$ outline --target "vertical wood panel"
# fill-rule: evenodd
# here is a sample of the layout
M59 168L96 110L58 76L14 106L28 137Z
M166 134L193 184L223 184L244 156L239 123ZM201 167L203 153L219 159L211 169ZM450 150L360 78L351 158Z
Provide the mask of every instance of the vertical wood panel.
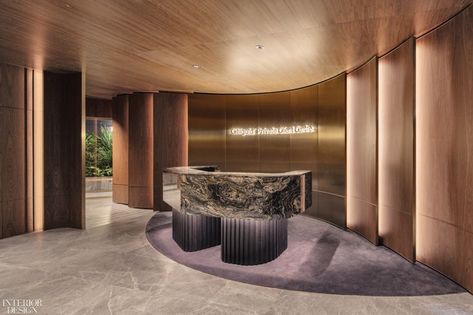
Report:
M128 185L128 203L130 207L153 209L153 93L135 93L130 96L129 107L129 138L128 147L129 151L128 176L129 181Z
M377 244L378 221L377 208L377 60L375 58L347 75L347 227L360 234L373 243Z
M445 274L464 286L473 292L473 197L473 118L473 38L470 33L473 28L473 8L469 7L447 23L416 41L416 231L416 259Z
M186 94L158 93L154 95L154 119L153 123L154 135L154 211L167 211L171 210L168 204L163 201L163 180L162 173L165 168L177 166L188 166L188 98Z
M26 208L26 162L25 146L26 142L25 113L25 70L19 67L7 65L0 65L0 168L0 214L2 218L0 221L2 228L0 229L2 237L7 237L23 233L25 232Z
M226 170L226 162L225 158L227 129L226 131L226 101L224 95L193 94L189 95L188 113L190 118L188 122L189 134L189 141L188 145L189 155L189 165L216 165L222 170Z
M100 118L111 119L112 117L112 110L113 102L112 100L96 98L87 97L86 100L86 117L95 117Z
M129 123L129 95L118 95L114 100L112 108L112 123L113 129L112 133L113 141L113 161L112 165L113 169L113 177L112 179L113 183L112 196L113 202L117 203L128 204L128 166L129 158L128 160L129 153L128 149Z
M44 173L44 207L45 211L44 222L45 229L64 227L85 228L84 172L84 154L85 88L82 73L75 73L63 74L48 72L44 72Z
M401 255L410 261L414 261L414 215L414 109L414 74L415 70L414 55L414 39L411 38L393 51L379 59L379 105L378 109L379 117L378 160L379 184L379 235L383 240L383 244Z

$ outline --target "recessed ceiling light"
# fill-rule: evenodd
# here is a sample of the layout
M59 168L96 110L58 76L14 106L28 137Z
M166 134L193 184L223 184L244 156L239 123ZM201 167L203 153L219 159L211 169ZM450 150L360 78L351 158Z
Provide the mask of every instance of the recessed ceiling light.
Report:
M254 47L257 47L255 48L261 50L264 49L264 45L258 44Z
M200 65L196 64L192 64L192 67L195 69L199 69L200 67Z

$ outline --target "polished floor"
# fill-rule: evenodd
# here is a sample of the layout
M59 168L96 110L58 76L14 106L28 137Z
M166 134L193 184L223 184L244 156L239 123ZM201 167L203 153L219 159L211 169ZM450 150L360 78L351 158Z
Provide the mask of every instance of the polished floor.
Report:
M337 295L301 292L255 286L227 280L200 272L181 265L169 259L152 248L145 236L145 225L154 213L146 210L129 209L125 206L111 204L106 197L102 203L98 200L88 200L88 211L92 213L100 206L104 212L109 211L110 224L99 224L86 230L60 229L8 238L0 241L0 298L39 298L43 302L38 314L334 314L473 314L473 296L468 293L415 297L377 297ZM127 215L112 216L115 211L127 213ZM0 303L0 315L7 312Z

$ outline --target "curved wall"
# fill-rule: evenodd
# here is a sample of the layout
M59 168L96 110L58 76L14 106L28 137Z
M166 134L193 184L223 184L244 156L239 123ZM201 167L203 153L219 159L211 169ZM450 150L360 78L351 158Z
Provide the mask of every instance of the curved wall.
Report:
M432 267L450 277L471 291L473 290L473 125L473 40L471 33L473 26L473 9L471 6L439 28L417 40L416 51L416 208L416 240L417 260Z
M290 91L271 93L240 95L189 94L189 165L217 164L222 170L233 171L264 172L279 172L300 169L307 169L313 171L313 206L307 213L345 228L345 130L346 108L346 76L342 75L312 86ZM236 136L229 133L230 128L254 128L292 126L307 124L317 127L315 133L276 135Z

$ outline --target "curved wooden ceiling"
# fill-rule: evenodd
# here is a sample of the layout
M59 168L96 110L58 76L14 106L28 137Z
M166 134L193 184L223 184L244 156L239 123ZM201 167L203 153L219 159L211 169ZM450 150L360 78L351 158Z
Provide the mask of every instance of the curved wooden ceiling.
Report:
M313 84L358 65L374 55L386 52L411 35L419 35L441 23L469 4L471 0L256 0L168 0L156 1L134 0L50 0L18 1L0 0L0 61L37 68L86 71L87 95L108 98L119 93L162 90L228 93L243 93L285 90ZM259 50L254 47L260 43L266 48ZM193 69L192 64L200 64L200 69Z

